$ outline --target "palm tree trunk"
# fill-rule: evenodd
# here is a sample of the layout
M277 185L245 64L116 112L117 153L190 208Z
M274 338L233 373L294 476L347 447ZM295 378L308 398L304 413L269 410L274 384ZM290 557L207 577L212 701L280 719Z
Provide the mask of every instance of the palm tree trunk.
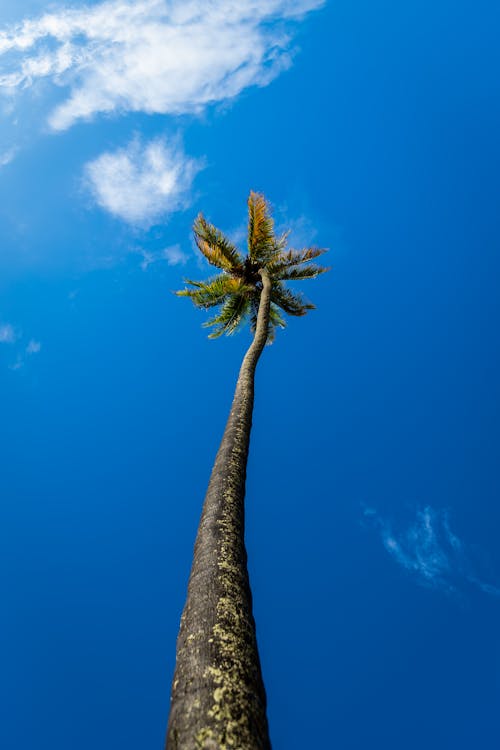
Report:
M186 604L181 618L166 745L169 750L271 750L266 713L266 699L257 647L244 539L244 503L246 470L254 396L254 373L267 339L270 303L271 282L266 271L261 269L262 289L254 338L243 360L230 413L209 483L197 536Z

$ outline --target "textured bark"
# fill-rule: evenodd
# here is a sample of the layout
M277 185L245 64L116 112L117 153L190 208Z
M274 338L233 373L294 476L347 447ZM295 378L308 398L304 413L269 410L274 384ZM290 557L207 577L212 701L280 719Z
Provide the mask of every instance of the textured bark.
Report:
M266 272L261 269L262 287L256 331L252 342L243 360L230 413L209 483L197 536L186 604L181 619L166 745L167 750L270 750L265 693L258 654L244 540L244 502L246 471L254 396L254 377L256 365L266 343L269 318L271 282Z

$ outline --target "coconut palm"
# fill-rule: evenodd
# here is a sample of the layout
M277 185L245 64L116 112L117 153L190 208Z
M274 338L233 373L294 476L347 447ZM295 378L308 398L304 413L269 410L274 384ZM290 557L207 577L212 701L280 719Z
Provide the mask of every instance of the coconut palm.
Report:
M314 247L296 251L287 248L288 233L276 237L268 203L262 195L251 192L248 201L248 254L244 258L234 244L200 214L193 226L197 246L208 262L220 271L205 282L187 281L188 286L176 294L190 298L197 307L204 309L216 308L217 312L205 325L212 327L211 338L233 333L245 322L249 321L254 337L243 359L229 416L210 479L197 536L186 604L181 619L166 746L168 750L266 750L270 748L266 709L266 700L257 647L244 539L244 493L254 395L254 372L265 345L273 340L276 329L285 326L284 313L300 317L314 306L286 286L285 282L313 278L328 269L311 262L325 251Z

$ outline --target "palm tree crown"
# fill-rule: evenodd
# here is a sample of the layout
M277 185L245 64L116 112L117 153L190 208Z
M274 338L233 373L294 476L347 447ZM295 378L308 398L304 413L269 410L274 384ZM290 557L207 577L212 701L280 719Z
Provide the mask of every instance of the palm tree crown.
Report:
M216 315L203 325L214 328L208 338L216 338L224 334L231 335L246 322L250 321L252 331L255 331L262 287L262 271L266 271L271 281L271 297L267 341L272 343L276 328L286 326L282 312L296 316L301 316L314 307L302 295L287 288L285 281L314 278L329 269L310 262L327 251L314 247L297 250L287 248L289 232L276 236L269 205L263 195L252 191L248 199L248 252L245 258L229 239L200 213L194 223L193 228L197 246L210 264L220 269L220 273L203 282L186 280L190 286L176 293L180 296L190 297L196 306L203 309L218 308Z

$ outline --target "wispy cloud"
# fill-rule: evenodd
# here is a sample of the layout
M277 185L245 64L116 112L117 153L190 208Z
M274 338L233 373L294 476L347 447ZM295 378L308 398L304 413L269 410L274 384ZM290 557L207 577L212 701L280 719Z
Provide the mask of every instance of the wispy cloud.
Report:
M20 370L25 366L27 359L40 352L42 347L41 342L34 339L30 339L27 345L23 349L18 352L16 360L11 364L10 364L9 368L14 371Z
M0 323L0 344L5 344L10 345L8 349L8 357L16 357L8 366L12 370L18 370L23 367L27 359L39 353L42 347L41 342L33 338L29 340L27 344L23 340L23 336L21 332L9 323Z
M309 12L322 6L323 0L212 0L110 0L90 6L59 10L5 29L0 32L0 89L9 94L31 87L41 80L51 80L55 85L69 89L69 95L49 116L50 128L63 131L79 120L91 118L97 114L129 111L170 114L197 113L210 104L231 99L249 86L265 86L291 64L290 47L294 23Z
M136 137L127 147L111 152L105 152L85 166L85 175L87 184L96 202L100 207L131 224L147 225L189 205L191 188L194 177L201 168L201 163L186 156L178 144L168 145L163 139L157 139L144 144Z
M449 515L445 510L437 511L428 506L417 511L415 520L406 530L395 531L391 522L383 518L372 508L365 508L364 515L380 533L385 549L397 563L411 574L417 583L427 586L444 590L450 593L457 592L466 584L471 584L489 595L500 596L500 588L484 581L476 575L462 542L450 527Z
M9 344L13 343L17 340L18 336L15 329L11 324L7 323L0 323L0 343Z
M34 339L31 339L26 347L25 351L27 355L31 355L38 354L41 350L41 342L38 341Z
M175 244L158 251L149 251L141 250L140 253L143 259L140 265L143 270L147 270L150 266L159 262L165 262L167 265L172 266L185 265L189 259L189 255L185 252L184 252L179 244Z
M6 166L13 161L18 151L17 147L13 147L1 153L0 154L0 167Z
M161 252L168 265L174 266L186 264L189 256L182 250L179 244L177 244L166 248Z
M303 215L295 216L289 216L288 208L285 204L278 207L276 214L276 229L278 233L289 232L289 245L294 248L301 248L311 246L318 234L318 230L307 216Z

